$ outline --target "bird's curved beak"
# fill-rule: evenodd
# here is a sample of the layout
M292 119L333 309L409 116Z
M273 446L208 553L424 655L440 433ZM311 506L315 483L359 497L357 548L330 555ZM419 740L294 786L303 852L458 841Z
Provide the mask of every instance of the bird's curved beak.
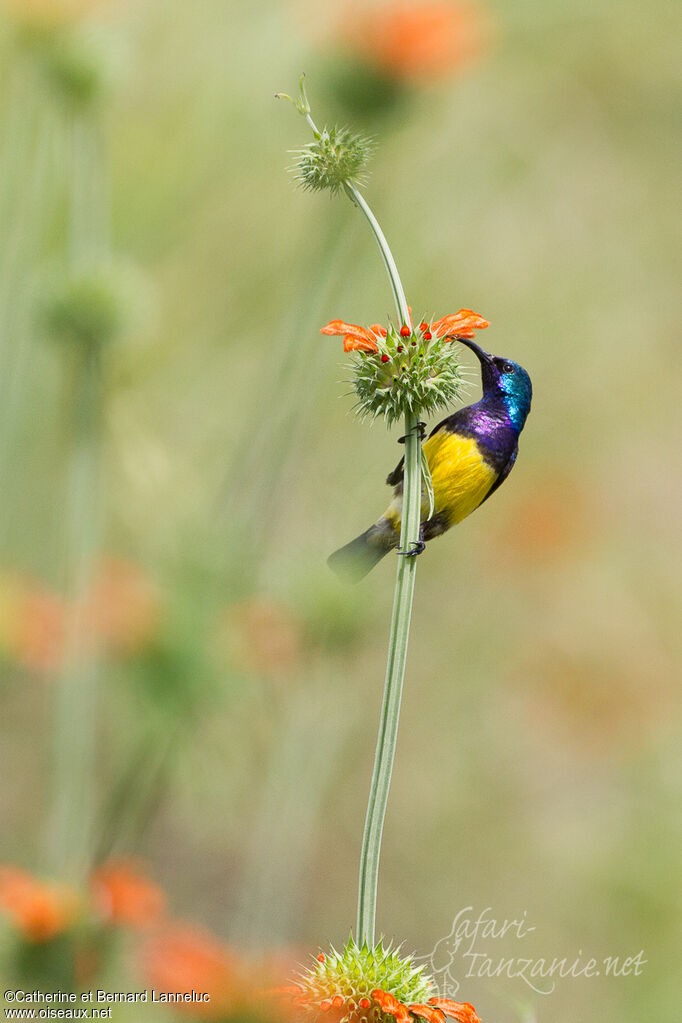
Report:
M460 336L456 336L455 339L460 343L464 345L474 352L482 364L492 365L493 357L473 341Z

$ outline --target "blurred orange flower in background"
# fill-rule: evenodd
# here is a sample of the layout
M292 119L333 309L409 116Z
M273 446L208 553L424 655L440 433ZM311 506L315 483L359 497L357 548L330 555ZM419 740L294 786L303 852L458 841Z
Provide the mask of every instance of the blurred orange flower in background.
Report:
M114 558L102 560L85 601L84 626L110 654L129 656L138 652L155 638L160 620L160 602L157 588L141 570L131 563ZM58 670L64 659L69 615L74 608L64 597L27 577L9 574L0 577L0 651L19 665L33 671L48 673Z
M31 942L45 942L64 932L74 920L80 907L77 893L67 885L44 882L17 868L9 866L0 868L0 908L7 914L18 931Z
M66 633L67 607L64 599L31 580L17 576L0 577L0 649L19 665L33 671L48 672L58 667L62 660Z
M496 563L508 563L515 569L520 564L527 568L531 565L551 563L588 541L594 530L598 509L582 482L561 475L553 474L548 468L528 485L525 492L517 493L509 514L499 524L490 552Z
M143 951L143 967L148 985L160 990L182 993L205 992L210 995L210 1002L175 1003L175 1009L206 1018L221 1017L245 1001L245 989L236 961L230 949L209 933L191 925L173 924L149 940Z
M101 561L88 602L88 614L89 622L95 633L110 651L121 654L131 654L144 647L156 635L160 614L159 597L157 589L145 574L135 565L122 559L106 558Z
M368 9L355 4L348 9L340 30L341 38L345 45L368 64L396 79L419 78L435 78L449 75L480 54L484 48L487 31L487 19L480 7L468 3L452 2L410 3L392 2Z
M255 597L234 604L227 609L220 626L219 643L230 659L239 669L267 676L278 676L284 671L293 669L300 662L303 651L303 627L289 607L279 602L266 598Z
M104 919L112 924L137 928L146 927L154 924L164 915L166 908L166 897L161 888L144 873L138 863L132 860L114 860L106 863L97 869L91 877L91 888L96 907Z

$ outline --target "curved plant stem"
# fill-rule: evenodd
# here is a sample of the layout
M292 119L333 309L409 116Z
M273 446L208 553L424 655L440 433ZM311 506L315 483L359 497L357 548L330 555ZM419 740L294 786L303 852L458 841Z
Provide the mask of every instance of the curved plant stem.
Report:
M358 900L357 940L360 945L374 946L376 907L381 843L396 747L416 572L416 557L399 556L389 639L387 667L378 737L361 853ZM421 515L422 450L417 426L418 416L413 412L405 416L405 457L401 535L401 552L409 552L418 541ZM347 195L364 214L377 241L392 289L400 324L410 324L411 320L403 288L394 259L385 237L369 206L354 185L347 182L344 187Z
M399 556L389 640L387 668L376 752L361 853L356 941L374 947L377 891L381 842L396 746L416 571L416 557ZM418 543L421 517L421 491L422 473L428 473L428 466L423 464L421 444L417 427L418 409L405 416L405 454L401 532L401 553L409 552ZM400 325L411 325L411 317L396 264L384 234L370 207L352 182L344 181L344 191L365 217L378 245L390 283ZM321 135L311 116L310 109L301 77L299 101L295 102L288 97L305 117L317 139Z
M380 251L390 282L397 311L400 325L410 324L410 315L406 299L395 261L382 230L372 211L355 185L347 181L344 186L346 193L354 204L363 212L377 241Z

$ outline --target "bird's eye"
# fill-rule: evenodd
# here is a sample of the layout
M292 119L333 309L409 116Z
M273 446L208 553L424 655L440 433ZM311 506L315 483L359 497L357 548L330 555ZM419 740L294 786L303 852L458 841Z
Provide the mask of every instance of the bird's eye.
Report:
M506 360L502 359L498 363L499 368L502 373L513 373L515 369L514 364Z

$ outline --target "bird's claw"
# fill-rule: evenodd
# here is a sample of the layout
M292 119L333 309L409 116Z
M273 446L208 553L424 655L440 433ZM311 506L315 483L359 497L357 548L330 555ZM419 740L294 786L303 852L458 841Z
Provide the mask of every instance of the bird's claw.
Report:
M410 549L406 550L399 550L396 552L400 555L408 557L415 557L419 555L424 551L426 544L423 539L418 539L420 540L410 542Z
M398 438L398 443L403 444L406 442L407 437L412 435L416 431L418 432L420 441L424 440L426 435L425 431L426 427L426 422L419 421L414 428L404 435Z

